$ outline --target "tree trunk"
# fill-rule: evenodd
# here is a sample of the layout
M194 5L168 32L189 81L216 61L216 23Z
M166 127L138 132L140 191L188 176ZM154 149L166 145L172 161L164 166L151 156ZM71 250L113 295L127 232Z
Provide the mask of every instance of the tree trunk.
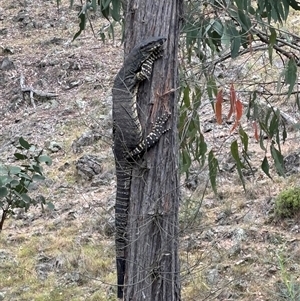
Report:
M177 47L179 36L179 16L181 12L182 0L128 0L127 6L125 34L125 53L127 53L137 44L151 36L162 36L167 38L163 57L155 62L151 79L141 84L137 97L140 121L145 131L145 137L151 130L151 126L157 118L167 111L171 113L169 124L170 130L164 134L157 145L144 155L133 170L129 210L128 231L127 263L126 268L124 300L129 301L171 301L180 300L180 277L178 251L178 218L179 198L178 133L177 129L178 75Z

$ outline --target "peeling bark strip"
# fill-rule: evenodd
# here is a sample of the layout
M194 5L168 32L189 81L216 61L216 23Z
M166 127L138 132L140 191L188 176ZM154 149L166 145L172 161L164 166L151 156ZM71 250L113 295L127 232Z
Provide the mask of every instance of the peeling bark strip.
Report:
M182 0L128 0L126 17L125 40L125 53L129 53L130 49L148 36L165 36L167 39L162 60L157 61L154 65L152 78L148 81L144 81L139 87L137 98L139 119L144 133L148 133L152 126L152 122L165 111L170 112L171 129L162 137L158 146L150 150L133 168L130 193L129 216L127 227L126 267L124 297L124 301L176 301L180 300L180 283L178 249L178 222L179 188L177 118L178 84L178 72L177 49L179 34L179 17L181 13Z

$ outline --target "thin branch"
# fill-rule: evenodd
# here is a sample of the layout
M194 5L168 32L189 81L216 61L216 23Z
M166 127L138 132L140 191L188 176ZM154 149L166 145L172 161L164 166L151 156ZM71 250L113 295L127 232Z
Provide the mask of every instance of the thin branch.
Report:
M300 47L299 46L289 42L286 40L280 38L276 38L276 41L281 42L283 45L288 46L298 51L300 51ZM295 35L291 33L287 33L292 36L293 36L294 39L298 39L299 41L300 37ZM258 31L258 32L263 35L267 35L265 33L257 29L254 30ZM279 32L282 30L278 30ZM275 27L274 30L276 30Z
M294 126L298 124L300 123L294 118L288 114L284 112L281 110L279 110L281 117L285 120L287 124ZM255 100L261 107L265 107L272 108L272 109L274 112L278 110L278 108L277 107L272 105L269 103L267 103L267 104L262 101L258 99L259 100ZM249 103L244 101L242 101L243 105L246 107L248 107Z
M274 44L272 47L278 52L282 54L286 57L290 59L294 59L296 56L293 52L289 52L285 51L281 46L283 45L280 45L280 46L274 43ZM269 44L269 40L266 36L266 35L259 31L255 29L253 29L254 32L263 43L268 44ZM300 66L300 62L297 58L297 63L296 61L297 66ZM283 44L286 45L287 45L287 42L283 41ZM299 52L299 49L298 50Z
M288 46L298 51L300 51L300 47L297 46L285 40L276 37L276 43L274 43L272 47L279 53L290 59L294 59L297 58L297 63L296 61L297 66L300 66L300 61L297 56L293 52L289 52L283 49L282 46ZM254 27L256 27L257 26L252 26L248 31L254 34L259 38L261 42L268 45L270 44L268 35L260 30ZM228 12L229 17L238 25L240 25L240 22L233 16L229 13ZM298 36L293 35L294 38L296 38L300 39L300 37ZM273 26L272 29L276 30ZM236 10L236 7L232 9ZM281 43L281 45L278 44Z
M245 55L243 54L259 51L264 51L268 50L268 47L263 45L258 45L256 46L255 46L250 49L249 48L239 51L238 56ZM221 56L221 57L214 61L213 60L213 65L216 66L218 64L231 58L231 54L230 52L225 55L226 56Z

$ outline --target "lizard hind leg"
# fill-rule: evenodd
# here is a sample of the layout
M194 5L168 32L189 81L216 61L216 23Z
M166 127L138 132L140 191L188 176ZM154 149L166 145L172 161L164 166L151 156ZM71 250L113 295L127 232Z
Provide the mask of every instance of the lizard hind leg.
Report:
M147 135L146 139L143 139L140 144L136 147L129 153L128 158L134 158L140 156L145 152L155 145L163 134L170 130L171 129L166 127L166 123L170 116L170 113L166 112L162 115L163 116L158 117L151 132Z

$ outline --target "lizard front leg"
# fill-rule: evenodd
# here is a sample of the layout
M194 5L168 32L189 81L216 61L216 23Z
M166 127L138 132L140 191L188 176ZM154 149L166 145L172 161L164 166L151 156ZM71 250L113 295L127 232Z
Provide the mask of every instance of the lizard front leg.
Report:
M138 146L131 151L128 155L127 158L133 158L141 155L155 145L163 134L170 130L170 128L166 128L166 123L170 116L170 113L165 112L161 117L158 117L151 132L147 135L146 139L143 139Z

